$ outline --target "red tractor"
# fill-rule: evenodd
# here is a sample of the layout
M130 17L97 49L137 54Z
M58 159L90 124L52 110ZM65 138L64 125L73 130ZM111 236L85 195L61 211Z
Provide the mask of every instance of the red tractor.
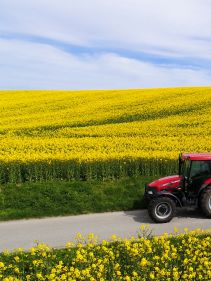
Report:
M170 176L158 179L145 186L145 197L147 201L149 215L154 222L161 223L169 222L174 216L176 211L176 207L199 207L206 216L211 217L211 154L207 153L188 153L179 155L179 175Z

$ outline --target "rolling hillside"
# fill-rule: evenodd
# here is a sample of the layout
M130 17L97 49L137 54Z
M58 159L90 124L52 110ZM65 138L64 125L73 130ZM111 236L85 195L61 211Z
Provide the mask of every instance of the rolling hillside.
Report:
M178 153L191 151L200 152L210 152L211 146L211 87L202 88L183 88L132 90L88 91L0 91L0 176L2 182L32 181L58 178L67 179L80 178L84 179L117 177L140 174L147 175L165 174L175 171Z

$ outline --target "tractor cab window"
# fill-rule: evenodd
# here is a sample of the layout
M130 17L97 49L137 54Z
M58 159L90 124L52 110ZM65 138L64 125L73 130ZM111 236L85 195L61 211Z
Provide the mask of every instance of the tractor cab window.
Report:
M192 161L191 167L190 178L195 178L207 176L211 173L210 172L209 161Z
M186 178L188 178L189 174L190 162L189 160L184 160L182 163L181 171L182 175Z

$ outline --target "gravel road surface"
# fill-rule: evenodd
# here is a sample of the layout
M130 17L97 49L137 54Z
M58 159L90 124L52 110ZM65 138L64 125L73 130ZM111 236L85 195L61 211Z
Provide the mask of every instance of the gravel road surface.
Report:
M81 215L73 216L36 219L11 221L7 222L0 222L0 252L6 249L13 250L20 247L26 249L36 245L36 241L42 242L55 247L62 247L69 241L73 241L77 233L81 233L83 235L88 235L89 233L93 233L103 239L109 239L113 233L121 237L137 236L137 233L141 224L145 224L149 226L153 234L158 235L166 232L170 233L174 231L174 227L177 227L181 232L186 227L189 229L199 228L204 229L211 228L211 219L203 217L195 210L179 210L177 216L170 223L160 224L156 224L151 221L146 210L139 210L135 211L115 212L96 214Z

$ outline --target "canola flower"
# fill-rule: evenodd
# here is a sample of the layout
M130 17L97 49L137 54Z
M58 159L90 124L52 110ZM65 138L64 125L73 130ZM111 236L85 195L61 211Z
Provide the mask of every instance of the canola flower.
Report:
M99 280L128 280L159 280L167 281L178 280L211 280L211 272L210 268L211 264L211 237L210 230L205 231L198 229L191 231L186 230L186 233L181 233L176 235L166 234L156 237L139 235L139 238L121 239L113 235L113 241L108 242L104 240L100 243L93 234L90 234L88 239L85 244L84 238L79 234L76 243L67 243L66 248L58 250L51 248L44 244L39 244L35 247L31 248L27 253L20 249L12 253L6 251L0 254L0 280L7 281L34 280L88 280L92 281ZM142 227L142 231L146 233L146 229Z
M70 179L75 178L100 178L119 177L133 174L158 175L176 172L176 162L179 152L210 152L211 142L211 87L202 88L183 88L161 89L97 91L0 91L0 177L2 182L9 181L14 181L36 180L60 178Z

